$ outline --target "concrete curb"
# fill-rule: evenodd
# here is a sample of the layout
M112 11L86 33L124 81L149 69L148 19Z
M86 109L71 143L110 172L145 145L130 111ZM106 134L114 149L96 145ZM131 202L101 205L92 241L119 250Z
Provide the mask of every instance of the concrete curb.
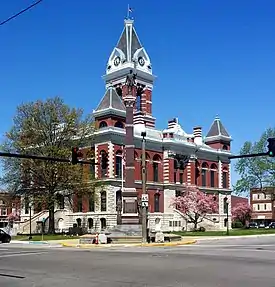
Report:
M144 243L139 244L135 244L134 246L147 247L169 247L185 245L195 244L198 241L196 240L190 240L188 241L173 242L157 243L148 243L142 244Z
M62 247L82 248L87 248L91 249L96 248L101 248L120 247L169 247L194 244L198 241L194 240L190 240L188 241L175 242L159 243L148 243L142 244L144 243L134 244L107 244L98 245L92 244L73 244L67 243L65 242L61 243Z
M218 240L235 239L240 239L253 238L257 238L275 236L275 234L259 234L257 235L248 235L232 236L226 236L214 237L216 236L210 237L206 237L202 236L200 237L196 237L195 240L199 241L214 240Z

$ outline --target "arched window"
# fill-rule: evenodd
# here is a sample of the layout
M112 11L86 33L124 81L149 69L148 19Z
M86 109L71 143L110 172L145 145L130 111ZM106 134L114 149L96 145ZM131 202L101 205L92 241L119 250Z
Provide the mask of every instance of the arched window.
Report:
M154 196L154 212L160 212L160 194L158 193L157 192Z
M101 225L101 229L103 230L106 229L107 225L106 223L106 219L105 218L101 218L100 221Z
M114 126L115 127L123 129L124 127L123 123L121 121L117 121Z
M92 229L93 227L93 219L92 218L88 218L88 229Z
M223 145L222 148L224 150L228 150L228 146L227 145Z
M207 177L208 167L207 163L203 163L202 165L201 172L201 180L202 180L201 182L203 187L207 186Z
M100 153L101 170L101 177L106 177L107 173L108 163L108 153L107 155L106 151L102 150Z
M117 178L121 178L122 176L122 153L121 151L117 151L115 159L115 174Z
M91 196L90 194L89 201L89 212L94 212L95 210L95 196L93 193Z
M159 155L155 155L153 158L153 180L154 182L158 182L159 180L159 167L161 160L161 159Z
M101 121L99 125L99 129L107 127L107 123L105 121Z
M77 227L81 227L81 224L82 222L80 218L78 218L76 219L77 225Z
M101 211L103 212L107 211L107 202L106 191L102 191L101 194Z
M210 168L210 185L211 187L215 187L215 180L217 172L217 166L214 164L212 164Z

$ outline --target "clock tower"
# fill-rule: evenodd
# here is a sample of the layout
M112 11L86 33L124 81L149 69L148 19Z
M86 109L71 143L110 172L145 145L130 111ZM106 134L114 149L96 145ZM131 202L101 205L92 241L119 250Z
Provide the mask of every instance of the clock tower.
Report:
M124 28L117 44L109 57L106 69L106 73L103 77L105 81L106 88L112 87L116 88L118 94L123 98L124 96L121 88L125 81L131 70L136 74L137 91L136 96L136 101L134 107L134 124L144 124L148 127L155 128L155 119L152 115L152 91L155 78L152 72L152 65L149 57L145 49L142 45L140 41L133 25L134 21L131 19L125 19L124 24Z

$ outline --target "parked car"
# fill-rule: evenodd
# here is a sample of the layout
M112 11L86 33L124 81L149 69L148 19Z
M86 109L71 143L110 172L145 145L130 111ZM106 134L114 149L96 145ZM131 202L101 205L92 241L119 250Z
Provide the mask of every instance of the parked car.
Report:
M268 226L268 228L273 228L274 230L275 226L275 222L271 222Z
M11 239L11 236L3 230L1 228L0 230L0 242L3 243L10 243Z
M266 227L264 223L260 223L259 226L259 228L265 228Z
M256 222L253 222L249 223L248 229L249 228L254 228L258 229L259 228Z

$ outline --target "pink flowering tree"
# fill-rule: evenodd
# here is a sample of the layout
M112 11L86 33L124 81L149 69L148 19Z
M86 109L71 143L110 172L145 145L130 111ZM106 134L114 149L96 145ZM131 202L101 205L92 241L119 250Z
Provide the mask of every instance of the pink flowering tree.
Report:
M246 225L248 221L250 221L252 214L252 210L249 204L247 203L239 203L234 207L233 207L231 211L232 215L232 220L235 221L240 221L244 226Z
M206 194L195 187L186 187L186 188L182 195L174 198L172 205L184 215L190 222L194 224L194 229L197 229L198 224L201 223L207 214L216 213L218 212L218 205L213 195Z
M13 222L19 220L19 216L18 215L14 213L10 213L10 215L9 213L7 217L9 222Z

